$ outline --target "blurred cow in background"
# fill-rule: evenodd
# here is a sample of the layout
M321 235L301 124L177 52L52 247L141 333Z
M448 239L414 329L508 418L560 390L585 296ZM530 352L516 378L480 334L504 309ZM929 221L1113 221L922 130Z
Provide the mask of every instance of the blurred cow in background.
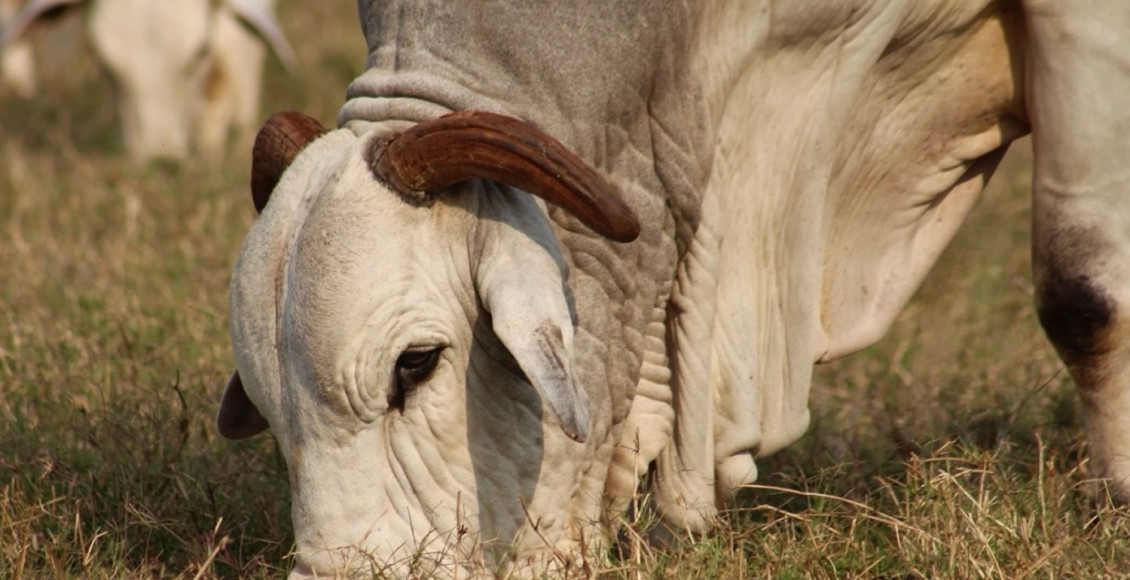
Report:
M99 60L115 81L125 147L138 160L160 157L183 158L193 149L211 157L222 153L231 129L249 137L257 123L263 63L267 44L285 66L292 68L297 60L274 15L274 0L33 0L7 22L0 43L8 71L8 51L14 50L15 67L9 75L19 75L15 85L20 92L33 92L35 80L30 68L30 54L21 42L29 28L42 19L73 8L86 8L88 37ZM21 57L28 62L26 73L20 70Z

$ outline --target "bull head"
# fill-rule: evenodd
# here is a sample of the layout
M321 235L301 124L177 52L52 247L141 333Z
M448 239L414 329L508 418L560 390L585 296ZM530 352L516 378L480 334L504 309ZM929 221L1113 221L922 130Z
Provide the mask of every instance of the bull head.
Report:
M524 502L533 502L543 454L576 455L565 442L529 430L555 424L567 440L585 442L590 428L589 394L574 380L572 347L574 332L563 258L544 212L523 190L565 209L595 231L618 242L636 238L639 222L611 185L557 141L521 121L489 113L464 111L421 123L399 134L327 132L316 121L297 113L276 113L259 132L253 152L252 198L262 214L248 236L232 281L232 332L238 366L223 395L217 421L221 435L239 439L272 427L286 456L291 476L300 571L324 574L335 562L309 554L351 545L390 558L398 547L412 550L413 525L451 531L461 509L478 515L493 538L511 539L524 522ZM494 458L522 466L512 480L480 472ZM349 474L327 483L318 474ZM576 474L569 475L559 493L568 491ZM542 403L553 418L541 420ZM492 399L509 401L495 410ZM506 507L486 505L504 499Z

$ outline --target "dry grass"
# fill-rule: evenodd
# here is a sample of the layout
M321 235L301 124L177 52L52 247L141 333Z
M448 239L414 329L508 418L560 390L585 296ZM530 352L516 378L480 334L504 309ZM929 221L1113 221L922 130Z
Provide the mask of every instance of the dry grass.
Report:
M31 104L0 94L0 347L0 578L278 577L286 567L291 538L285 470L269 436L238 443L220 440L212 429L212 413L232 362L226 327L226 291L232 260L253 216L246 185L246 143L221 163L159 164L138 170L123 160L108 90L93 70L76 78L54 79L46 96ZM1088 476L1073 388L1034 320L1028 270L1026 159L1022 152L1011 159L974 215L887 339L864 353L819 369L813 397L813 427L807 438L762 465L761 484L747 489L716 531L663 551L629 540L622 557L589 561L596 576L611 578L993 578L1120 577L1130 568L1126 511L1084 493ZM363 66L364 45L348 3L284 3L284 27L309 33L295 39L305 69L296 77L270 66L264 109L299 108L331 124L348 80ZM636 538L648 524L643 517L626 534ZM91 69L81 51L73 70Z

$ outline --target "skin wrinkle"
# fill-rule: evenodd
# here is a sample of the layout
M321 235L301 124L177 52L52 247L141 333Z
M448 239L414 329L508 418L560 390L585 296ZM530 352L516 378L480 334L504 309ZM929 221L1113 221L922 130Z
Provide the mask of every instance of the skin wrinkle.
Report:
M426 515L422 524L436 528L439 533L446 534L453 530L455 520L454 515L443 512L442 505L454 505L454 495L447 490L462 491L457 487L450 485L449 474L439 473L437 478L437 471L444 466L444 461L428 461L444 455L436 448L440 447L442 439L429 439L417 440L411 436L409 429L401 429L402 433L394 433L390 438L393 455L407 474L413 474L406 478L409 488L412 492L410 496L418 499L413 502L420 512ZM411 517L409 512L401 517ZM410 419L404 418L402 422L407 423Z
M393 302L381 302L372 306L370 314L358 317L366 322L362 328L369 332L359 332L355 340L344 349L341 366L351 366L369 371L361 374L361 378L352 385L346 385L350 403L356 415L367 424L389 410L388 402L394 379L394 361L412 339L401 338L424 322L415 318L412 311L399 309L388 313L386 306L397 304ZM360 385L384 385L385 392L370 392ZM394 320L395 324L389 329L383 329L372 321ZM411 279L405 278L396 287L408 288L413 286ZM372 340L373 333L392 339L386 342Z
M918 100L906 98L920 93L931 99L934 88L926 83L937 84L937 80L930 74L953 59L958 50L954 43L933 43L941 45L941 49L922 49L899 52L888 48L877 65L883 72L883 82L873 84L877 93L871 96L868 101L881 104L894 102L893 106L864 109L874 117L868 123L874 123L877 129L884 127L900 128L908 126L903 121L904 116L917 115L920 109ZM944 156L945 152L938 148L945 142L938 140L925 140L927 144L934 148L913 161L912 167L931 166L934 158ZM845 160L868 152L876 143L882 143L886 136L881 134L875 140L876 130L863 137L872 141L868 147L849 148ZM872 169L884 172L871 178L870 183L882 183L895 166L889 163L876 164ZM949 121L939 123L941 131L928 131L927 134L952 134ZM909 44L914 35L905 32L903 39L894 41L901 47ZM843 173L844 164L837 164L836 174ZM891 80L893 70L897 72ZM970 32L966 31L964 35L969 36ZM970 30L978 27L970 26ZM968 44L964 41L958 44Z
M403 490L412 489L413 485L405 462L398 458L398 447L393 443L397 436L397 425L402 419L396 415L386 415L383 423L385 435L385 448L381 450L386 456L397 458L397 460L388 462L390 470L394 477L394 481L384 483L385 493L391 498L402 494ZM404 501L391 501L390 505L400 520L408 522L415 529L411 508L419 508L415 504L419 496L407 496ZM395 481L395 485L390 485Z
M1016 91L1017 62L1010 57L1017 16L966 7L948 24L953 30L924 44L903 31L901 51L886 51L860 98L870 105L855 112L847 130L863 139L860 147L842 149L830 188L830 248L854 247L856 253L879 265L873 273L844 271L863 258L844 257L831 250L825 256L825 298L822 319L831 341L824 361L836 358L878 338L950 238L982 188L983 182L961 181L982 156L995 157L1000 145L1020 136L1026 128L1011 119L1021 97ZM928 104L947 97L954 106L929 109ZM988 175L996 165L990 159L981 165ZM890 164L890 157L908 158L907 164ZM876 195L883 191L905 192L898 196ZM904 210L890 212L892 200ZM880 232L863 238L857 231ZM976 78L966 71L982 71ZM967 93L978 98L961 100ZM925 14L926 21L939 15Z
M662 122L654 114L649 105L649 118L650 142L652 146L653 170L659 182L660 190L670 192L665 205L665 213L663 217L662 236L674 236L676 243L668 258L671 264L675 264L678 255L682 255L685 250L685 246L697 227L700 217L697 205L689 202L695 198L704 180L694 169L709 166L709 160L701 160L697 165L685 151L686 146L681 147L674 131L663 126Z
M1115 191L1126 189L1130 183L1130 168L1120 169L1105 173L1093 180L1083 184L1077 183L1061 183L1050 177L1045 177L1041 181L1042 192L1047 196L1064 198L1068 200L1076 200L1082 198L1094 197L1098 194L1107 191Z
M349 519L336 519L337 526L347 526L359 530L359 536L379 537L398 545L403 544L413 519L422 519L418 507L413 507L402 494L405 488L385 487L383 497L389 500L379 505L358 512L358 506L364 506L373 496L357 494L354 490L359 482L368 494L375 490L366 477L376 473L384 473L397 470L396 462L386 462L392 456L385 454L380 457L382 464L367 472L353 475L365 481L320 478L308 488L318 497L311 499L297 496L294 504L296 523L303 521L302 512L321 517L331 517L335 512ZM305 472L308 476L328 467L340 468L357 458L360 448L368 453L375 448L382 448L388 439L383 436L383 430L378 427L360 434L366 439L352 441L345 447L327 447L313 440L307 454L316 464ZM326 535L320 531L315 536L299 533L297 537L300 556L316 557L315 552L329 550L355 552L355 548L335 534ZM403 518L389 518L391 508L408 508ZM376 434L382 435L377 441L371 441ZM329 513L309 510L324 510L330 508ZM366 513L365 517L358 518L358 513ZM410 522L407 526L400 522ZM337 501L326 502L332 498ZM395 553L395 547L389 553ZM324 570L330 569L320 566Z
M506 460L511 457L519 457L533 467L541 465L540 455L544 439L539 436L530 443L535 446L526 453L498 453L494 446L504 444L514 446L520 444L521 440L511 437L472 438L470 431L467 438L472 445L472 456L494 458L489 464L473 461L480 512L485 519L482 523L484 529L495 529L499 539L512 539L523 518L516 502L499 502L490 500L497 498L521 499L528 504L533 493L533 488L511 489L514 482L532 480L520 478L521 465ZM541 403L537 393L526 384L524 388L500 390L472 377L490 376L497 373L498 363L489 353L481 348L482 342L477 341L469 361L467 385L486 390L485 397L469 390L467 401L469 418L480 417L488 419L485 423L476 424L468 420L468 429L488 427L493 430L502 425L509 425L503 429L521 428L522 424L533 425L540 431L542 422ZM493 408L482 407L482 401L492 401ZM513 417L512 422L500 422L499 417ZM522 374L519 370L512 380L516 380ZM484 321L480 319L475 328L482 326ZM535 467L533 481L537 480L537 471ZM499 505L508 505L509 509L500 509ZM511 493L498 493L509 488Z
M424 397L418 397L414 404L420 407L420 412L427 420L428 431L430 435L426 440L443 442L433 449L436 453L429 455L437 459L433 461L425 461L424 465L431 471L434 480L441 488L450 489L457 489L455 480L448 471L448 467L459 467L454 462L448 461L446 456L457 455L454 451L459 447L449 447L453 442L449 442L450 436L450 426L457 417L452 417L450 412L444 414L442 406L436 405L427 405L427 401L420 400ZM461 405L447 405L454 410ZM460 493L467 491L459 489ZM445 399L445 403L451 402ZM449 453L444 453L445 449Z

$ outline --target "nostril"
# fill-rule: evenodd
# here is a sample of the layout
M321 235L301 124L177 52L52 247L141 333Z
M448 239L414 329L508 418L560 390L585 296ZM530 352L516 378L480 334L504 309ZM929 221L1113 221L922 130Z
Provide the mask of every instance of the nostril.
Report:
M311 569L302 563L296 563L292 569L288 577L288 580L312 580L316 577Z
M311 550L293 553L293 566L288 576L288 580L326 580L342 578L352 578L356 576L355 569L356 562L350 560L347 553L336 550Z

